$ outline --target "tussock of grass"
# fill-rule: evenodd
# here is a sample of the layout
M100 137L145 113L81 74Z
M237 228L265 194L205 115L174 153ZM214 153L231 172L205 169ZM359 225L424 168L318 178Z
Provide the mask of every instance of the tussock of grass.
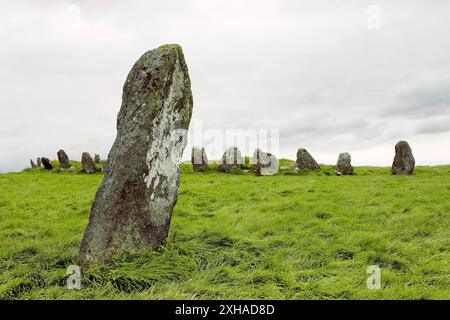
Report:
M102 178L102 174L82 175L80 163L73 163L78 170L59 172L57 166L51 171L27 169L22 173L0 174L0 299L217 299L448 299L450 260L450 166L418 167L412 177L391 176L388 168L356 167L354 176L337 176L332 166L321 165L322 170L298 172L286 170L274 177L257 177L245 171L237 175L216 173L214 162L209 172L193 173L190 165L181 165L181 183L178 202L174 211L169 239L160 250L119 257L107 264L87 270L82 276L82 290L67 290L66 285L66 268L76 262L79 246L96 190ZM366 267L377 263L382 269L382 290L366 289ZM282 158L279 166L291 166L294 162Z

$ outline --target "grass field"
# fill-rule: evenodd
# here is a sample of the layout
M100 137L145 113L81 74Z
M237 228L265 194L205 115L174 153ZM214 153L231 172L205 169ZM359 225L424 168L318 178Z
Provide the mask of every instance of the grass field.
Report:
M389 168L356 167L354 176L336 176L331 166L324 166L321 172L282 174L270 177L257 177L251 174L220 174L213 171L193 174L189 165L183 164L178 202L174 211L169 238L161 250L117 259L103 266L90 269L83 274L81 291L66 289L66 270L69 265L75 264L82 235L88 220L90 206L102 177L101 173L92 174L47 172L43 170L29 170L19 173L0 174L0 299L276 299L450 299L450 166L418 167L412 177L391 176ZM366 286L366 268L370 265L380 265L382 272L382 289L369 291Z

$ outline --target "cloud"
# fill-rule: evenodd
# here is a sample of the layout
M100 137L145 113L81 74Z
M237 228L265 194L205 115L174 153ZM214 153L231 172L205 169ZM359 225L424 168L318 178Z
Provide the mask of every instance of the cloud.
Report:
M0 39L5 50L0 50L0 171L19 170L28 165L29 158L45 155L55 158L58 148L64 148L72 158L79 159L83 151L98 153L105 158L114 139L116 118L121 102L122 87L129 70L138 57L146 51L165 43L180 43L183 48L191 76L194 99L193 121L202 121L204 127L222 130L229 128L274 128L280 130L280 156L294 158L298 147L304 146L313 151L317 158L334 162L338 152L350 151L356 163L389 165L393 145L402 138L416 143L417 150L427 150L430 145L450 142L450 133L446 128L449 112L449 98L450 44L447 33L450 23L447 14L450 4L445 1L376 1L381 10L382 24L379 30L366 29L367 7L374 3L362 1L282 1L268 0L231 2L201 0L189 1L152 2L135 0L131 2L115 1L105 3L89 1L44 1L38 2L16 1L3 4L0 14ZM428 164L450 162L450 148L441 148L431 157L416 157ZM374 150L385 150L385 154L373 155Z

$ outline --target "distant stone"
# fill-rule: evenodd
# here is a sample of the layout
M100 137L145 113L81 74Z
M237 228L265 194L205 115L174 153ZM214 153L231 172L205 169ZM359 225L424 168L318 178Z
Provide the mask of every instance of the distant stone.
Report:
M89 153L85 152L83 152L81 161L83 170L84 172L89 174L91 173L95 173L96 171L96 166L94 161Z
M415 167L415 159L412 153L412 151L407 141L399 141L395 146L395 156L393 161L392 170L391 170L393 175L412 175Z
M297 153L296 167L300 170L316 170L320 169L320 166L306 149L300 148Z
M244 160L239 149L236 147L229 147L225 152L222 157L219 161L218 171L221 172L227 173L232 171L236 169L240 169L240 165L244 164Z
M209 170L208 169L208 161L206 153L204 147L193 147L192 149L191 160L193 171L200 172Z
M30 162L31 168L36 168L36 165L32 159L30 159Z
M44 157L42 157L41 160L42 164L46 170L52 170L53 168L53 166L51 164L49 159Z
M69 158L64 150L60 149L57 153L58 160L60 165L60 168L65 169L69 168L70 167Z
M353 173L353 168L351 164L351 155L348 153L340 153L338 159L337 163L336 168L338 175L352 175Z
M37 161L37 167L40 168L42 167L41 157L40 159L38 156Z
M104 167L105 175L92 204L89 222L84 234L77 263L84 268L90 265L103 263L115 256L159 248L168 235L172 213L177 200L179 181L179 166L187 140L187 130L191 119L193 102L190 85L188 70L181 47L177 45L166 45L144 53L134 65L129 73L123 88L122 105L117 118L117 135Z
M257 176L265 176L274 175L278 173L279 165L277 158L273 155L269 153L264 152L259 149L255 149L253 156L253 168Z

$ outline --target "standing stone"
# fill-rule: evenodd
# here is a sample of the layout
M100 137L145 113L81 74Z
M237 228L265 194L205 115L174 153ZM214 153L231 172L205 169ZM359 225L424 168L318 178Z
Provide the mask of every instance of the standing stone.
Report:
M413 156L412 151L407 141L399 141L395 146L395 156L393 161L392 170L391 170L393 175L412 175L415 165L415 160Z
M193 103L188 70L181 47L177 45L165 45L147 52L135 63L129 74L123 88L122 104L117 121L117 136L104 167L105 177L98 190L91 208L90 218L81 244L78 263L83 267L104 262L117 255L124 255L144 250L155 249L161 245L168 235L172 212L177 200L177 194L179 183L179 165L186 142L187 130L191 119Z
M338 175L352 175L353 173L353 168L351 164L351 155L348 153L340 153L338 159L337 163L336 168Z
M278 173L279 166L277 158L273 155L269 153L264 152L259 149L255 149L253 156L253 169L258 176L265 176L274 175Z
M37 159L37 167L39 168L43 167L42 166L41 158L39 156Z
M57 153L58 160L60 164L60 168L64 169L68 169L70 166L69 162L69 158L64 150L60 149Z
M36 165L32 159L30 159L30 162L31 168L36 168Z
M91 173L95 173L96 171L96 166L94 161L88 152L83 152L81 161L83 170L84 172L89 174Z
M230 172L235 169L240 169L240 164L244 164L244 160L239 149L236 147L231 147L227 149L226 150L222 157L219 161L218 171L227 173Z
M49 159L44 157L42 157L41 160L42 164L46 170L52 170L53 168L53 166L51 164Z
M206 153L204 147L193 147L192 149L191 160L192 166L194 171L200 172L209 170L208 169L208 161Z
M296 168L299 170L316 170L320 169L320 166L306 149L300 148L297 153Z

